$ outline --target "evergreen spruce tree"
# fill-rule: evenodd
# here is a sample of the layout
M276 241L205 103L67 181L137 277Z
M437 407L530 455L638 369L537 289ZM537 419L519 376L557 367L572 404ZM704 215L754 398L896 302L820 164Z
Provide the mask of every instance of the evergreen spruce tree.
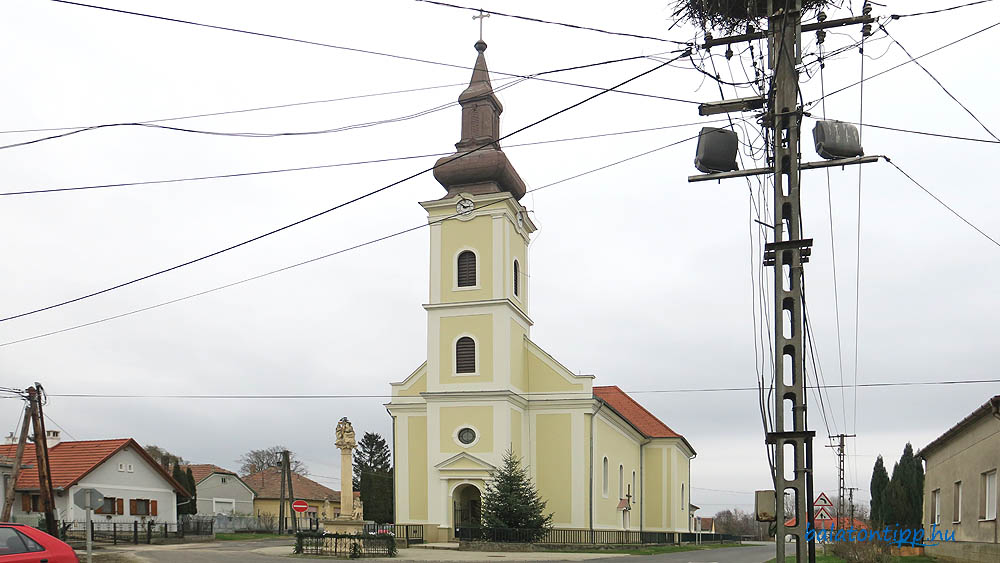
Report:
M390 451L385 439L377 433L367 431L359 442L353 458L353 490L361 491L361 477L363 473L373 473L388 474L392 471Z
M880 454L875 463L870 484L871 506L870 518L873 525L877 527L886 522L883 510L885 491L889 484L889 477L884 465L883 459Z
M191 488L187 480L185 472L181 469L180 464L174 464L171 477L184 487L189 493L193 494L195 492ZM187 514L188 507L191 502L191 497L178 494L176 499L177 505L177 515Z
M486 489L482 497L482 513L483 527L487 529L516 529L525 530L526 537L518 538L533 541L540 539L552 525L552 514L544 514L546 502L540 497L525 468L521 466L520 458L515 457L512 450L508 449L504 454L502 466L491 474L491 478L486 484Z
M185 473L185 479L186 483L182 482L192 495L190 499L192 501L187 505L185 505L187 509L184 513L193 515L197 513L197 500L196 483L191 470L189 466Z
M912 444L907 443L899 461L895 463L882 505L884 523L891 526L897 524L903 528L916 529L922 527L922 506L924 474L921 462L913 454Z

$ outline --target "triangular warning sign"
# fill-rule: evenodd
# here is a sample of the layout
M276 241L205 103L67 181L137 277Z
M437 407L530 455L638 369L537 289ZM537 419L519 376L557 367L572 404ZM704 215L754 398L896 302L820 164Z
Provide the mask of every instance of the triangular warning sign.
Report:
M825 493L821 492L819 496L815 499L814 506L817 507L832 507L833 503L830 500Z
M814 517L815 520L834 520L827 510L827 507L819 507L816 511Z

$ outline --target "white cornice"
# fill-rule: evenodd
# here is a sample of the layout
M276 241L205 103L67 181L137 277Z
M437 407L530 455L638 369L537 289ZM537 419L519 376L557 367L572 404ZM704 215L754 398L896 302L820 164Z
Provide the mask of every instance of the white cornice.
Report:
M517 313L529 326L533 326L533 320L514 302L506 298L498 299L448 303L428 304L423 304L423 308L428 311L443 309L450 309L462 307L486 307L500 305L507 305Z

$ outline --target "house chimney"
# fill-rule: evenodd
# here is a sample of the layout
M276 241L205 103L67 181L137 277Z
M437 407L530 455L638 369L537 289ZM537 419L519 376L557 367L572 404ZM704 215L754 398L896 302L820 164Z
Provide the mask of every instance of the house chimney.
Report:
M60 442L60 430L46 430L46 447L50 449L56 445Z

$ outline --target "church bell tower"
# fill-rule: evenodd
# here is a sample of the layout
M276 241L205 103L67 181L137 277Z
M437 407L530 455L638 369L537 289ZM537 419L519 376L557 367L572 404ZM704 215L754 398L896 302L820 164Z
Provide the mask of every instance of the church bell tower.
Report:
M427 211L430 228L430 282L428 303L424 306L428 314L427 392L525 390L523 344L532 323L528 315L530 298L528 252L530 235L537 229L519 199L525 195L525 185L499 146L501 104L492 89L485 57L486 43L481 40L475 44L478 55L469 86L458 97L462 109L461 136L454 154L439 159L433 175L447 192L441 199L420 203Z

